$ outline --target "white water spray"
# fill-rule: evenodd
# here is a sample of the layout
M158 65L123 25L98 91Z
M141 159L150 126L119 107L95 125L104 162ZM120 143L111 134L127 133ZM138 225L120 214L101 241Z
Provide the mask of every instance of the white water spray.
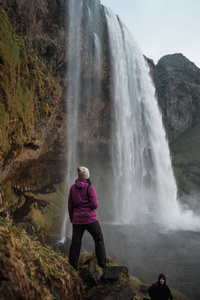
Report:
M172 168L168 144L166 140L161 116L155 96L155 90L149 73L149 69L145 60L141 52L126 27L122 24L117 16L113 14L111 10L105 8L108 26L110 45L113 86L113 151L112 155L113 163L113 170L115 178L115 183L113 199L114 213L114 223L127 224L134 223L139 224L151 220L171 229L179 229L200 230L200 218L194 215L191 210L183 210L177 200L177 190Z
M81 124L80 121L81 116L79 114L81 105L83 105L83 94L87 89L87 101L95 95L91 95L91 90L92 86L91 80L94 70L96 71L95 78L99 78L101 71L101 45L99 37L95 32L95 28L99 16L100 4L98 0L91 1L91 7L88 6L86 1L82 0L69 0L69 14L68 31L67 35L68 39L67 51L68 55L67 76L68 77L67 92L67 167L66 172L67 192L69 194L69 189L76 178L76 167L82 163L82 157L79 159L78 150L79 132ZM66 196L66 201L64 209L64 217L61 232L61 241L64 242L66 237L71 237L71 225L68 213L68 194ZM82 84L81 72L87 72L86 76L91 79L86 83ZM87 55L83 58L82 51L86 43L87 47ZM87 120L89 111L88 108L85 113L85 117ZM98 87L96 83L96 92L99 92ZM83 38L83 27L85 36Z
M68 62L67 73L70 79L71 79L68 84L67 91L67 145L69 145L67 151L67 163L68 161L66 176L66 180L69 186L72 182L72 176L74 170L77 163L77 150L78 128L79 109L80 89L81 58L81 45L82 41L81 24L83 9L82 3L78 4L78 1L70 0L69 3L69 12L68 35ZM61 240L64 241L66 236L71 236L71 225L68 214L67 195L66 196L66 202L64 210L64 218L62 226L61 235ZM76 17L76 25L73 23Z

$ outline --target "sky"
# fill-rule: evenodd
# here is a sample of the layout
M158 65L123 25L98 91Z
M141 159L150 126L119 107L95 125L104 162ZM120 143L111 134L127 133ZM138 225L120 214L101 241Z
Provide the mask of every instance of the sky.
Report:
M121 20L129 30L144 55L153 60L156 65L161 57L168 54L181 53L200 68L200 0L100 0L101 4L110 8L114 13L118 15Z

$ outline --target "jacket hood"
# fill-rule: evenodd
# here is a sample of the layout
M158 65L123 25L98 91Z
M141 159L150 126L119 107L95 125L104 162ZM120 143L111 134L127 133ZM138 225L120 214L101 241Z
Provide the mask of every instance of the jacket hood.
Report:
M85 185L88 185L88 183L86 179L79 179L81 178L77 179L76 178L75 185L78 189L83 189Z
M166 284L166 277L162 272L160 275L159 273L158 282L159 282L161 278L163 278Z

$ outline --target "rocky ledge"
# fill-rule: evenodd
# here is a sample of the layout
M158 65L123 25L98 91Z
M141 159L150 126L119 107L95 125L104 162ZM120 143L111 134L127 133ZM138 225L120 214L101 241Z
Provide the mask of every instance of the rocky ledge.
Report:
M87 300L132 300L135 295L136 295L130 286L129 279L128 269L123 266L108 266L103 269L99 268L96 262L96 259L90 259L92 260L86 261L87 267L81 271L79 275L82 280L84 284L87 295Z

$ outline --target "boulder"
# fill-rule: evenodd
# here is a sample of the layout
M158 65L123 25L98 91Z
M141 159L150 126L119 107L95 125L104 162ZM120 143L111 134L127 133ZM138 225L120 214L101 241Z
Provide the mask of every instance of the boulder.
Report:
M96 259L91 259L86 261L84 265L88 265L86 268L82 267L82 270L79 275L82 280L86 290L87 294L88 300L132 300L135 294L129 285L129 278L128 269L123 266L108 266L102 269L97 264Z
M129 278L128 271L128 269L126 267L122 266L111 266L113 267L108 267L104 268L103 273L103 279L107 282L108 282L112 283L117 281L123 278L123 280L125 280L127 282Z

